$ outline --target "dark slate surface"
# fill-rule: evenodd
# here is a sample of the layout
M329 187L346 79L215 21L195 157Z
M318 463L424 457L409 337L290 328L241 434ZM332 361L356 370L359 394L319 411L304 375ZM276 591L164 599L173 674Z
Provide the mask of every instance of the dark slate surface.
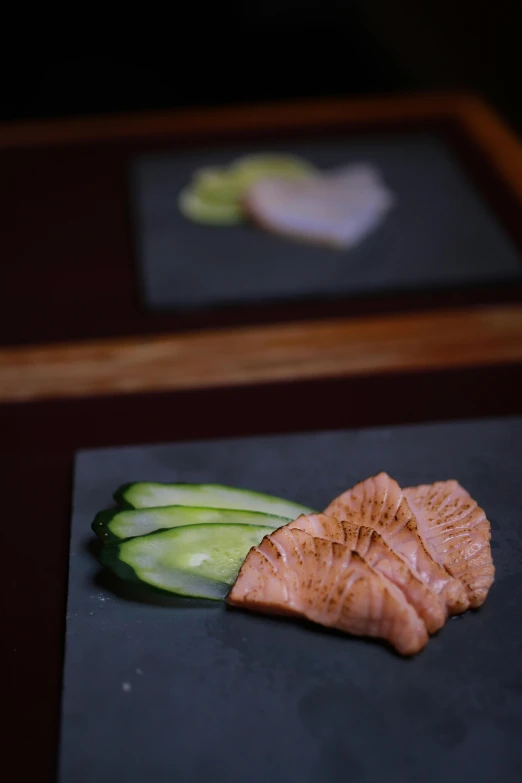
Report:
M400 781L502 783L522 780L522 528L520 508L522 419L188 443L184 444L85 451L77 456L71 545L60 783L224 781L228 783L288 783ZM497 580L483 609L451 621L418 657L405 661L380 644L331 633L309 625L240 613L222 605L171 598L156 604L123 583L102 576L89 549L91 520L96 511L110 504L112 491L119 483L136 479L222 482L286 496L320 508L347 486L384 468L405 485L453 477L461 481L486 509L492 524Z
M268 150L270 146L188 151L177 154L142 157L134 163L132 181L135 221L136 246L145 305L153 309L214 306L279 300L324 298L480 283L519 278L522 271L521 257L444 144L434 136L415 135L314 143L296 143L272 149L300 154L323 169L365 160L378 166L398 202L382 226L355 250L338 251L297 243L245 225L233 227L200 226L183 217L177 207L177 196L198 166L227 163L244 152Z

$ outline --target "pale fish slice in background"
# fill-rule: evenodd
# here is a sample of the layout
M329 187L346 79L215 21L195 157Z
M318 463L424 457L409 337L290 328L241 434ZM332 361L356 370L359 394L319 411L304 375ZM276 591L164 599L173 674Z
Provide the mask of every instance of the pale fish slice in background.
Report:
M378 171L372 165L364 164L345 166L292 181L278 177L264 177L255 182L246 192L244 203L246 212L253 222L266 230L295 239L340 249L347 249L355 246L380 225L395 202L394 196L384 184Z

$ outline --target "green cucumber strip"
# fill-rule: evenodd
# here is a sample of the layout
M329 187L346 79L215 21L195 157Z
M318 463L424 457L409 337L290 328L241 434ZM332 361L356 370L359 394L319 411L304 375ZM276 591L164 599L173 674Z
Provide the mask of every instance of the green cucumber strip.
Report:
M257 511L294 519L303 514L317 513L308 507L276 497L248 490L214 484L187 484L179 483L173 484L149 482L136 482L121 486L114 495L117 502L133 508L142 508L178 505L225 509L238 509L246 511Z
M223 600L236 579L239 570L251 547L258 545L266 534L273 532L272 527L237 524L201 524L178 527L104 546L101 557L102 563L124 579L142 582L164 592L180 595Z
M261 512L232 509L202 508L187 506L166 506L155 508L133 509L110 509L99 512L92 523L92 529L103 542L110 542L145 535L154 531L182 526L200 524L237 524L260 525L275 529L288 523L292 518L265 514Z
M273 176L293 179L307 177L316 173L315 167L307 161L297 156L280 153L258 153L244 156L235 160L230 168L230 172L237 182L245 190L260 178Z
M203 202L233 205L238 205L242 194L241 187L227 169L211 167L200 169L196 172L190 185L190 190L195 193Z
M200 194L188 187L181 191L178 198L178 205L180 210L185 217L197 222L215 225L232 225L241 222L243 218L242 211L239 205L232 201L229 203L225 201L221 203L218 201L214 202L205 200Z
M242 204L246 190L260 178L267 176L275 176L293 179L307 177L315 172L315 168L308 162L294 155L271 153L260 153L241 157L228 167L210 166L195 170L190 182L185 186L178 196L178 205L181 212L185 217L196 222L225 226L242 222L245 217Z

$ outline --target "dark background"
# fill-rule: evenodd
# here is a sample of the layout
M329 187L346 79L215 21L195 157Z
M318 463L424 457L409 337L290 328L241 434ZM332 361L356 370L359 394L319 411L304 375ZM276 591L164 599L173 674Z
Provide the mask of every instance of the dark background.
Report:
M522 95L518 86L519 62L514 0L327 0L254 0L242 3L212 2L188 2L157 5L122 6L118 14L92 5L66 6L58 12L47 6L34 10L28 6L3 13L0 121L171 108L203 104L235 103L246 101L339 95L384 94L415 90L468 88L481 92L519 132L522 128Z

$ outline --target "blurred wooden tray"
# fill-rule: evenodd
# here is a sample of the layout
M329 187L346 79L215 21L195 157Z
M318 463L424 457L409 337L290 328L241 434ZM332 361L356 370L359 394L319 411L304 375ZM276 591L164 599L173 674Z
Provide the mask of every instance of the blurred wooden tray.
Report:
M317 321L180 334L113 339L0 350L0 402L86 397L99 395L161 392L262 383L291 382L315 379L368 377L378 382L392 374L421 373L462 368L493 369L522 363L522 305L506 305L502 307L486 307Z
M521 283L469 287L455 291L436 291L388 296L362 296L350 301L257 305L250 307L228 307L180 313L150 313L141 307L134 257L133 234L128 188L128 163L140 153L249 141L278 140L298 134L307 135L424 132L436 134L447 142L483 198L518 247L522 249L522 151L517 139L490 107L474 95L438 94L347 100L308 101L157 114L5 125L0 130L0 158L4 172L0 186L4 223L2 254L4 260L3 307L0 313L0 344L11 345L103 338L293 321L464 305L521 301Z

